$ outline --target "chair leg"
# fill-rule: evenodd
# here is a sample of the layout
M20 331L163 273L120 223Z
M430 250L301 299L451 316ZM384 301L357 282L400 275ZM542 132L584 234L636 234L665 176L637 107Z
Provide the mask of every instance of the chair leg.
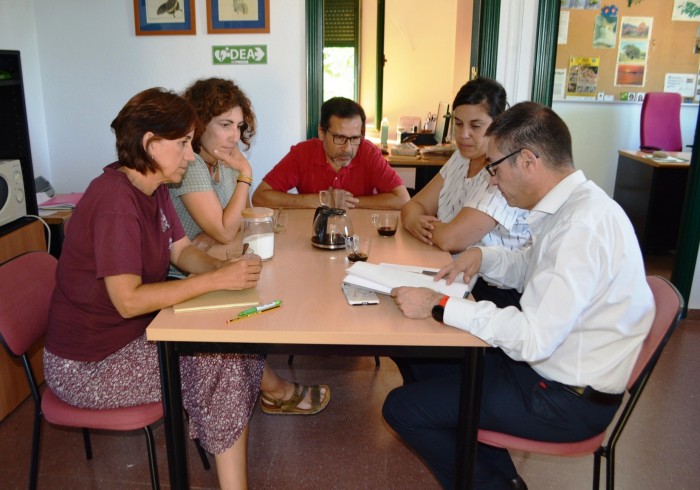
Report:
M606 490L614 490L614 457L615 449L614 445L609 448L607 455L606 478Z
M87 460L91 460L93 456L92 454L91 441L89 431L89 429L85 428L82 429L85 451Z
M593 490L599 490L600 482L600 471L601 459L603 452L602 448L599 448L594 454L594 460L593 483Z
M379 356L374 356L375 361L375 365L377 368L380 367L380 361Z
M206 471L209 471L211 467L210 464L207 453L206 452L202 447L200 443L199 439L194 439L194 442L199 455L202 462L203 466Z
M39 406L35 404L34 425L33 430L32 447L30 467L29 490L36 490L37 487L39 446L40 442L41 422L41 412Z
M288 360L288 365L291 365L293 363L294 355L289 355Z
M148 455L150 470L152 486L153 490L159 490L159 481L156 458L155 447L152 431L149 425L143 428L145 433L147 446Z

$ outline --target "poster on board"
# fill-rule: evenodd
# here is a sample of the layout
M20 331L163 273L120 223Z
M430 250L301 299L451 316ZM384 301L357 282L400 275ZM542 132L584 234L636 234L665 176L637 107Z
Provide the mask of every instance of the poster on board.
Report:
M594 57L571 57L569 65L567 82L566 97L579 97L594 98L597 91L598 74L600 58Z

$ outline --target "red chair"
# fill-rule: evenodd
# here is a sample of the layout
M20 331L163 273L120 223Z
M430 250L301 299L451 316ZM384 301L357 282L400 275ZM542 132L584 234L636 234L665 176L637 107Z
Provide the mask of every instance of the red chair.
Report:
M82 428L87 460L93 459L88 429L124 431L142 429L146 436L152 487L158 490L159 484L153 435L150 426L161 419L163 415L162 402L157 402L132 407L102 410L78 408L61 401L47 386L41 395L26 351L46 333L51 296L55 285L56 258L44 252L30 252L0 265L0 340L11 355L21 358L35 406L29 486L31 490L36 489L41 423L41 415L50 423L69 427ZM197 442L197 448L206 470L210 463L201 447Z
M681 97L679 93L650 92L645 95L642 106L640 124L640 142L642 148L646 147L650 149L670 151L682 151L682 140L680 119Z
M607 458L606 475L606 488L610 490L614 489L614 465L615 447L626 424L665 346L680 320L684 305L684 300L676 288L667 280L658 276L648 276L647 280L652 290L656 305L656 316L638 357L627 385L629 396L608 439L607 445L602 444L607 432L602 433L587 440L569 443L545 442L527 439L493 431L485 430L478 430L478 442L496 447L557 456L577 456L594 454L594 475L593 490L599 489L601 457Z

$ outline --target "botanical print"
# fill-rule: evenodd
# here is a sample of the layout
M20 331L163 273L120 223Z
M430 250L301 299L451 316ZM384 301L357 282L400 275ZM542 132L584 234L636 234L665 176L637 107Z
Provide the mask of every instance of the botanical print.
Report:
M674 0L674 4L672 16L672 20L677 21L693 21L697 22L700 21L700 2L689 0Z

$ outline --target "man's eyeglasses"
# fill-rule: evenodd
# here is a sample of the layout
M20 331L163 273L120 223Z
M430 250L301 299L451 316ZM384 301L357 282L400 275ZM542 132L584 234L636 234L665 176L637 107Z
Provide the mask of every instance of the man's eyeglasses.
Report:
M511 157L521 152L524 149L519 149L498 160L489 164L485 167L487 171L491 176L495 176L497 172L498 168L494 168Z
M329 131L327 132L333 137L333 143L339 146L343 146L349 141L351 146L359 146L362 139L362 136L349 137L342 135L337 135Z

